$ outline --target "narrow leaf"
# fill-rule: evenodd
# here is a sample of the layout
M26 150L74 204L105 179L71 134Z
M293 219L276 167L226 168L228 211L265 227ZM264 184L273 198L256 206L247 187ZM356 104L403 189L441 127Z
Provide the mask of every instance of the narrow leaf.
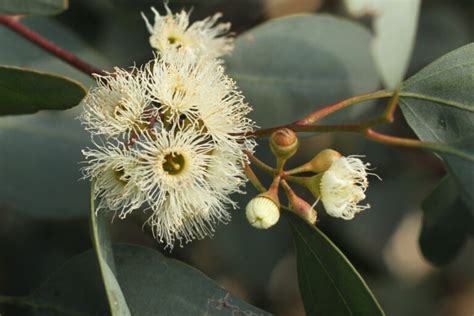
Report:
M307 315L369 315L385 315L380 306L363 279L343 254L321 231L290 212L286 212L287 218L292 229L296 249L299 284L302 297Z
M85 89L79 82L56 75L12 67L0 66L0 115L23 114L35 113L40 110L63 110L71 108L79 104L86 93Z
M0 0L0 15L52 15L60 13L68 8L68 0Z
M108 230L107 214L105 213L96 214L94 199L94 182L91 185L90 210L90 221L93 245L96 253L105 289L108 300L111 313L114 316L127 316L131 315L124 296L115 275L115 266L110 237Z

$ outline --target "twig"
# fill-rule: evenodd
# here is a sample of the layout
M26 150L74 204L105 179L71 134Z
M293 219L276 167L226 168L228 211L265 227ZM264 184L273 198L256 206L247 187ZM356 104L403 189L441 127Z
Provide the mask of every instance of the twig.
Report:
M37 33L24 25L18 21L15 17L7 16L0 16L0 24L2 24L23 37L46 51L56 56L72 66L77 69L90 76L94 74L105 75L105 74L102 70L98 69L82 60L73 54L56 45L56 44Z

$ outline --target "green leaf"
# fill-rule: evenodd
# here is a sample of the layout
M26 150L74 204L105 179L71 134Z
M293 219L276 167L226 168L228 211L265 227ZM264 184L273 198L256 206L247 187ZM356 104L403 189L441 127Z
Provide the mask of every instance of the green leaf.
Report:
M474 84L474 44L468 44L442 57L423 69L403 83L400 95L400 102L403 113L408 123L421 140L439 143L443 146L438 153L443 157L448 168L455 177L460 189L465 193L463 197L466 201L474 201L474 192L471 188L474 183L474 174L471 170L474 166L474 92L472 88ZM474 206L470 209L474 213Z
M444 155L443 157L446 163L449 172L455 179L458 189L465 204L471 211L474 216L474 171L473 173L474 164L471 160L464 159L455 155ZM451 145L456 149L470 156L474 157L474 136L465 137L462 141Z
M379 84L369 49L370 32L359 24L344 19L326 15L298 15L269 21L241 35L236 39L235 48L231 56L225 59L229 75L236 80L246 98L254 110L251 115L261 127L288 123L325 105L358 94L375 90Z
M0 15L27 15L29 14L34 15L52 15L60 13L68 8L68 0L0 0Z
M82 99L86 94L86 90L79 82L60 76L36 71L10 67L0 66L0 115L23 114L27 114L34 113L40 110L63 110L71 108L79 104Z
M131 314L119 284L116 278L115 264L113 256L112 246L108 229L108 218L105 213L96 214L94 199L94 182L91 185L90 210L90 223L92 235L92 241L97 257L110 309L112 316L127 316Z
M41 111L33 115L4 116L0 118L0 173L2 180L0 184L0 199L2 207L25 212L37 217L56 218L68 218L88 215L89 205L89 187L87 181L78 181L82 176L79 162L84 159L80 150L90 144L90 137L77 119L83 107L79 106L72 109L63 111ZM84 82L90 86L94 80L47 53L5 28L0 28L0 43L9 43L0 50L0 63L50 71ZM67 31L59 24L46 19L25 18L23 22L27 25L66 49L74 52L88 61L103 68L108 63L93 50L87 46L72 33Z
M454 180L450 176L446 176L429 196L422 204L423 212L423 223L419 241L421 250L423 254L427 259L436 264L441 265L445 264L452 260L464 244L468 236L471 222L471 214L461 199Z
M183 263L173 259L168 259L155 250L133 245L115 245L113 249L118 280L127 301L132 315L232 315L245 314L270 315L265 312L234 297L218 286L210 279L195 269ZM62 310L61 315L67 314L90 315L108 315L107 300L102 286L99 269L95 255L92 250L73 258L57 271L38 289L24 300L37 306L44 307L35 309L33 315L51 315L51 310Z
M373 295L360 275L342 253L321 231L290 212L285 212L293 232L297 258L297 264L299 283L301 294L307 315L372 315L384 315L384 313Z

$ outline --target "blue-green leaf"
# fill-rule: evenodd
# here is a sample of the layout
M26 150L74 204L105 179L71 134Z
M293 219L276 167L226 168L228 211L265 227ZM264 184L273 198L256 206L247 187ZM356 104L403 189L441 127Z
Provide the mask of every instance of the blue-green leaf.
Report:
M0 15L52 15L57 14L67 9L69 4L69 0L0 0Z
M421 140L439 143L448 150L438 151L444 160L450 172L455 178L463 194L463 198L474 215L474 192L472 188L474 184L474 133L474 85L474 44L468 44L440 58L420 71L402 84L400 98L401 109L408 123Z
M79 82L57 75L14 67L10 67L0 66L0 115L25 114L29 114L34 113L40 110L64 110L77 106L86 94L86 90Z
M294 16L271 20L241 35L236 39L235 48L231 55L225 59L229 75L234 78L254 110L251 115L260 126L271 126L288 123L325 105L358 94L375 90L379 85L378 79L370 53L370 32L360 24L329 15L296 15Z
M213 281L197 270L183 263L173 259L168 259L155 250L133 245L114 245L113 250L116 268L116 276L127 302L132 315L148 316L169 315L233 315L245 314L271 315L266 312L236 298L218 286ZM62 315L68 314L77 315L106 315L110 314L96 258L93 251L89 251L73 258L57 271L31 295L20 300L31 305L39 307L33 310L33 315L52 315L52 311L60 310Z
M301 294L307 315L336 315L340 316L347 315L374 315L385 315L380 306L363 279L343 254L321 231L290 212L285 212L293 232L297 258L297 264L299 283Z

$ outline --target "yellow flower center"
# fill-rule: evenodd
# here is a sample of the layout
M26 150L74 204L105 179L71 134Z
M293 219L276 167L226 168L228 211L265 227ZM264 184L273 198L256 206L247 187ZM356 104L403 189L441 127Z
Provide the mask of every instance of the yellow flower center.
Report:
M130 179L130 178L127 174L126 176L123 167L118 167L113 169L113 172L116 180L123 185L126 185Z
M168 154L164 157L165 161L162 165L164 171L171 175L176 175L180 173L184 170L185 166L185 159L183 155L173 152L169 154Z

